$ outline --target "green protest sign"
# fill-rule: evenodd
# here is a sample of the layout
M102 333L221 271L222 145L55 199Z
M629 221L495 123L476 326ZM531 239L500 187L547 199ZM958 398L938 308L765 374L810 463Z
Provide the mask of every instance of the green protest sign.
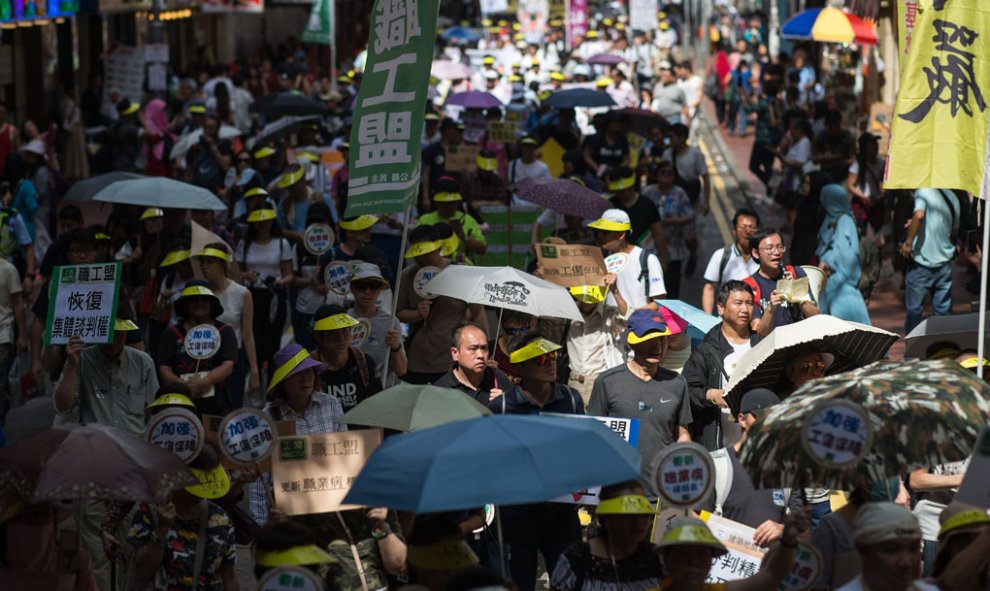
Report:
M81 336L84 342L91 344L108 344L113 341L122 266L120 262L55 267L51 278L49 292L49 304L44 335L44 345L66 345L73 336Z
M436 31L438 0L376 0L372 10L367 60L359 93L356 102L350 139L350 148L347 216L402 211L414 202L419 190L421 165L421 137Z

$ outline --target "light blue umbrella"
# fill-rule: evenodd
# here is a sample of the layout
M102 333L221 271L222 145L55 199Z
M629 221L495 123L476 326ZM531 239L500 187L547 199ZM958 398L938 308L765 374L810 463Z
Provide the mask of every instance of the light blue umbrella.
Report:
M113 182L93 196L93 200L106 202L149 207L223 211L227 211L227 206L209 190L190 184L163 177L148 177Z
M420 513L475 508L489 503L505 505L544 501L593 486L610 484L638 478L640 473L640 453L617 434L595 419L500 415L460 421L389 438L373 453L353 484L344 503L404 510Z
M658 305L662 305L678 316L685 320L688 324L688 334L690 338L699 340L704 339L705 335L715 326L721 322L720 318L707 313L703 310L679 300L667 299L657 300Z
M461 26L455 26L445 30L440 37L446 41L451 41L461 43L471 43L476 42L482 39L483 35L479 32L477 30Z

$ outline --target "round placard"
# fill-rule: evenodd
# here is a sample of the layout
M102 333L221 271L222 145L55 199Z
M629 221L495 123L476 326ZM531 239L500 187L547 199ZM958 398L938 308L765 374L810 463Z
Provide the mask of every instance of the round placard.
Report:
M352 267L348 262L336 261L327 265L324 274L325 283L331 291L338 295L346 295L349 291L349 287L353 271Z
M660 496L674 506L687 508L695 506L710 494L714 481L714 464L708 451L698 443L684 442L669 446L660 453L655 461L654 481Z
M437 295L428 293L425 289L425 285L443 270L434 266L427 266L418 270L414 277L413 286L414 292L420 297L426 299L433 299Z
M204 428L199 418L192 412L185 408L169 408L152 416L146 429L145 434L146 440L157 447L176 454L182 460L187 463L193 460L199 453L202 448L204 440Z
M316 574L308 569L298 566L286 566L272 569L262 576L257 587L258 591L323 591L324 587Z
M250 408L242 408L227 415L221 420L218 430L218 441L221 453L230 460L234 462L247 465L259 463L271 455L277 433L275 424L269 416L258 409Z
M818 550L810 543L800 541L794 551L794 562L790 571L785 579L775 588L779 591L807 591L811 589L817 584L822 568L822 559ZM779 545L775 550L768 554L764 561L768 561L773 552L779 551Z
M485 528L489 527L493 524L495 517L495 506L487 503L484 507L484 525L476 529L471 533L478 534L483 532Z
M319 256L324 254L330 250L333 246L335 241L335 236L332 228L326 224L318 223L309 225L304 231L303 240L305 249L311 254Z
M628 253L614 253L604 258L607 273L616 274L622 271L628 260Z
M846 468L859 462L870 448L872 432L868 414L860 405L844 400L830 400L816 407L804 423L801 434L802 445L814 461L827 468Z
M215 355L219 350L221 343L221 337L219 329L215 325L209 324L202 324L194 327L187 332L184 339L184 349L187 355L192 358L198 360L203 360L208 359Z
M368 339L371 329L371 325L369 320L365 318L357 318L358 324L352 327L351 332L352 337L351 344L352 347L360 349Z

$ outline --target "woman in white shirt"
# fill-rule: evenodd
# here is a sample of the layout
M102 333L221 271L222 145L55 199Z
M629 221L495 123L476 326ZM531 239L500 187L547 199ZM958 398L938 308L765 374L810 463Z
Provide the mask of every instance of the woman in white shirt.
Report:
M284 238L276 220L277 216L275 209L270 203L265 203L248 214L248 228L246 236L237 246L235 259L240 266L244 283L251 293L254 303L253 324L258 366L270 362L280 345L287 314L288 288L294 277L293 269L294 247Z
M192 255L199 262L204 277L210 284L211 289L219 299L224 311L217 320L232 327L236 336L239 350L239 355L229 382L228 394L233 409L242 407L246 380L249 376L248 386L253 393L261 387L253 327L254 305L252 295L248 289L227 277L227 267L230 259L229 248L224 242L210 243L203 249Z
M782 154L781 148L775 148L776 155L780 160L784 168L784 177L777 189L775 200L786 209L787 223L785 230L792 230L796 214L796 204L797 191L803 178L805 165L810 161L812 147L810 138L812 133L810 122L801 117L792 117L790 125L790 143L786 153Z

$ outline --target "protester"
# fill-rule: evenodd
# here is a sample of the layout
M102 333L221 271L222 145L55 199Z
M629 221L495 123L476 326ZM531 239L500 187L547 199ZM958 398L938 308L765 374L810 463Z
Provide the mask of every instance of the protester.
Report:
M822 312L842 319L868 325L871 323L868 311L859 288L862 271L860 264L860 242L857 227L846 191L840 185L830 184L822 190L821 201L826 217L818 233L818 247L816 254L820 260L819 265L828 278L820 295L820 308Z
M322 305L314 315L313 329L318 348L312 352L312 357L324 366L319 375L320 387L338 400L345 412L350 410L372 395L382 390L382 382L378 372L379 362L359 348L352 346L352 328L358 325L358 321L346 313L343 307L333 305Z
M758 270L760 264L751 255L749 240L759 229L760 219L756 212L747 208L741 208L734 213L731 232L733 242L715 251L709 260L704 275L705 283L702 296L702 307L706 313L716 314L716 297L722 283L732 280L741 281Z
M625 319L620 309L605 302L606 296L615 287L615 276L610 274L605 277L605 286L585 286L573 287L568 289L576 302L582 317L581 321L572 322L566 332L566 349L570 372L568 378L568 386L578 391L586 407L589 403L594 384L598 376L607 370L622 364L624 360L624 347L621 341L621 335L626 326Z
M19 276L15 267L5 260L0 259L0 375L8 375L16 357L28 349L28 334L26 322L26 306ZM11 390L9 380L1 380L0 385L0 425L7 413L18 401Z
M640 419L639 449L644 458L650 458L642 463L642 474L650 499L655 500L658 495L653 477L653 459L666 447L676 442L690 441L689 429L693 421L687 383L684 378L672 371L660 367L667 348L667 338L672 332L657 311L641 309L633 312L629 317L629 330L627 341L633 352L633 360L600 374L592 390L588 411L592 415Z
M662 258L666 260L667 247L661 215L656 205L648 199L641 197L636 187L637 179L633 170L625 166L619 166L612 169L608 176L608 189L612 194L610 202L614 208L624 211L632 223L627 239L630 243L644 247L660 254Z
M626 310L626 315L639 308L657 309L655 301L666 296L666 289L663 279L663 271L659 260L656 255L628 241L632 227L629 215L621 209L609 209L604 212L600 218L587 225L595 231L595 237L602 250L611 253L624 253L627 258L626 263L616 276L616 287L610 291L607 302L621 310Z
M905 277L905 306L907 310L904 332L909 333L922 321L925 296L931 295L933 315L942 316L951 314L953 301L952 286L952 262L956 254L956 233L960 225L960 203L954 192L947 189L926 189L914 191L914 213L911 219L906 240L900 245L900 254L910 262Z
M407 556L410 584L422 586L430 591L444 591L452 578L460 571L478 565L480 561L478 557L465 541L460 527L453 521L441 516L434 515L417 520L408 540L408 552Z
M825 218L825 212L821 203L821 194L824 188L832 183L827 174L819 171L812 171L804 176L797 193L798 197L793 227L794 229L789 249L789 260L794 265L811 265L817 261L815 252L819 245L817 237Z
M378 302L384 290L388 288L388 283L377 265L370 263L356 263L353 268L353 274L349 285L354 299L350 313L354 318L367 320L369 324L367 336L361 348L378 363L377 371L386 387L393 385L407 373L408 360L401 338L401 326L398 320L390 314L390 310L382 309Z
M860 231L865 234L868 228L872 229L875 236L880 236L886 220L886 210L882 184L886 162L879 154L879 137L869 133L865 133L859 138L856 158L849 167L845 186L853 199L852 208Z
M486 248L486 240L478 224L473 217L462 211L463 199L453 179L449 177L441 177L436 184L436 192L433 196L434 211L419 216L419 224L424 226L433 225L444 222L449 224L459 240L459 244L456 250L447 257L456 253L464 256L469 264L474 258L484 255Z
M767 336L775 328L796 322L819 313L818 305L813 301L789 302L784 294L778 291L777 284L782 279L798 279L807 275L800 267L794 267L783 263L786 250L781 234L775 229L767 228L754 233L748 242L752 258L759 264L759 270L743 280L753 291L755 304L752 323L753 330L763 336Z
M475 322L463 321L453 331L450 353L452 360L452 366L450 371L433 383L437 386L457 389L486 406L489 402L498 398L508 389L513 386L508 375L498 368L489 364L489 347L485 328Z
M674 172L672 163L662 161L656 165L656 184L648 186L642 194L653 203L659 212L663 228L663 233L669 258L664 268L664 281L670 297L676 299L680 297L680 282L682 271L682 264L686 262L689 256L685 235L685 229L695 222L695 212L684 190L674 184ZM630 218L635 218L631 212Z
M0 587L7 589L64 589L68 591L97 591L101 588L97 583L94 573L93 564L87 551L71 544L72 532L58 528L69 512L51 502L31 504L22 499L15 499L6 511L0 524Z
M839 587L837 591L858 591L868 589L889 589L893 591L905 591L909 589L936 589L938 587L920 586L917 580L920 576L920 557L918 551L921 538L921 532L916 518L905 508L889 502L866 503L858 512L855 523L854 543L861 562L864 566L863 572L847 584Z

